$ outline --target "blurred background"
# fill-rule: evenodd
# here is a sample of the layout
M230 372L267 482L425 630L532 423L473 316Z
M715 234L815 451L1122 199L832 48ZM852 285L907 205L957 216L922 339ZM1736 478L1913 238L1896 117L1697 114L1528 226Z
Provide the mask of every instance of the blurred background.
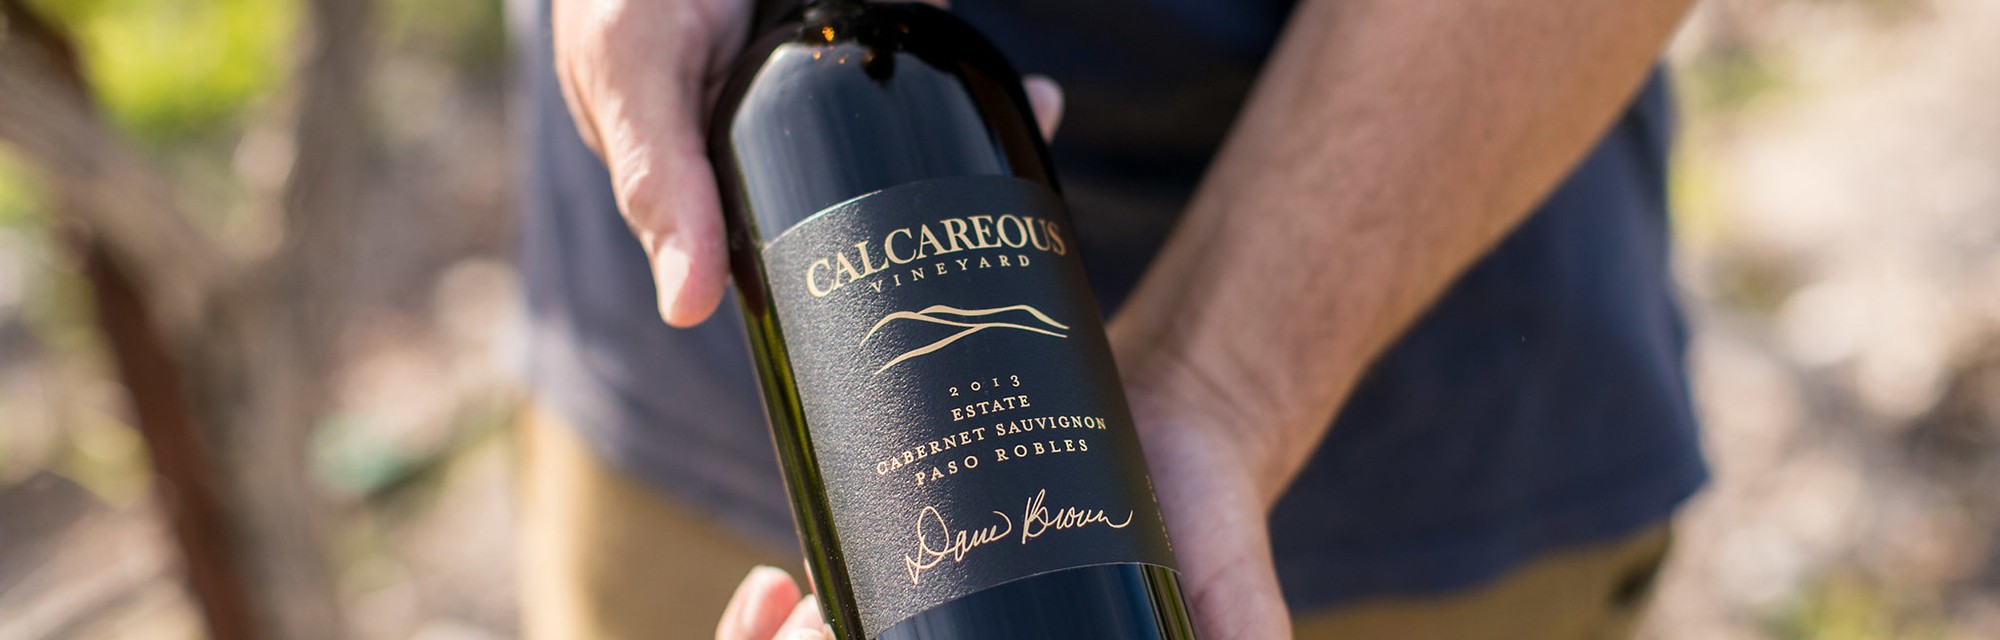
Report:
M499 0L32 0L9 1L0 49L0 638L204 638L204 615L236 617L244 607L289 606L288 619L349 637L445 640L513 637L513 366L521 333L510 253L514 175L508 37ZM1697 332L1691 357L1715 481L1688 509L1647 635L1653 638L2000 638L2000 63L2000 4L1989 0L1709 0L1695 12L1672 47L1683 117L1673 179L1681 286ZM223 519L262 533L239 548L220 544L203 523ZM181 215L212 234L166 224ZM139 246L113 260L105 246Z

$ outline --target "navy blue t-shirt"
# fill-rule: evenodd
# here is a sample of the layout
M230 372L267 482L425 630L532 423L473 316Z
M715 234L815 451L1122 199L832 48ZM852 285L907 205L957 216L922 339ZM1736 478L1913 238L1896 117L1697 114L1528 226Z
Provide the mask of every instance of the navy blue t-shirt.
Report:
M1684 376L1685 333L1669 274L1664 179L1672 116L1664 79L1656 73L1586 159L1526 222L1460 279L1366 375L1318 451L1270 516L1280 578L1293 607L1307 611L1367 596L1428 593L1477 584L1545 551L1622 536L1661 521L1706 479ZM531 321L530 380L540 400L577 427L597 451L651 483L755 534L790 543L791 522L734 301L696 330L674 330L659 322L645 258L615 208L605 169L578 139L556 86L542 5L524 49L530 163L525 192L521 260ZM957 0L953 9L991 37L1024 72L1050 74L1064 86L1068 101L1062 130L1052 149L1092 282L1106 311L1114 313L1169 233L1244 99L1290 10L1290 2L1193 0Z

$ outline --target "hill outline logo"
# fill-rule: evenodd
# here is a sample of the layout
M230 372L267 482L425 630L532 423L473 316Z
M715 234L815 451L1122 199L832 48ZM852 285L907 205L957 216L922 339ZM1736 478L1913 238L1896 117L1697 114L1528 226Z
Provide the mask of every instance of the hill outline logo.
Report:
M922 322L962 328L962 330L923 346L908 350L894 357L873 373L879 374L905 361L935 352L973 334L990 329L1009 329L1029 332L1067 340L1068 327L1025 303L1002 307L967 310L944 305L934 305L918 311L898 311L887 314L873 325L859 344L863 347L886 326L899 320ZM1039 327L1013 322L967 320L1016 311L1024 312L1043 326Z

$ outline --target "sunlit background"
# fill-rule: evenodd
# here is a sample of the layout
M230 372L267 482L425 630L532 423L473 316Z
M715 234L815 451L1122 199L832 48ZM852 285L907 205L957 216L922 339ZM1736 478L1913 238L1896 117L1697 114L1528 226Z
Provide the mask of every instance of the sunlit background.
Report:
M1672 46L1683 111L1673 177L1680 280L1696 332L1692 358L1715 483L1688 508L1647 634L1653 638L2000 638L2000 3L1989 0L1734 0L1705 2ZM349 637L440 640L514 637L512 421L520 399L510 373L521 338L510 253L514 175L506 24L496 0L380 0L366 21L361 106L365 185L344 222L355 248L342 279L346 312L328 345L329 374L310 388L328 408L306 437L303 472L323 501L325 561ZM93 241L31 157L0 143L0 638L204 638L201 608L184 585L182 548L164 515L178 497L161 491L101 323L85 250ZM301 61L311 50L306 3L253 0L39 0L26 3L68 32L109 128L166 182L181 209L238 246L277 246L294 160L316 151L299 144ZM289 373L259 372L278 385Z

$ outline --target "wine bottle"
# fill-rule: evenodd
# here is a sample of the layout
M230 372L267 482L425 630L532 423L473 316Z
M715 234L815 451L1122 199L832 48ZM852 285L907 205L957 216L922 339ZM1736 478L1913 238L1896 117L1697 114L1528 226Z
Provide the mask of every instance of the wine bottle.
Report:
M1169 542L1054 175L1017 74L987 40L945 10L922 4L821 0L786 10L752 39L724 84L712 117L709 144L728 224L732 266L779 456L815 588L829 623L843 640L1193 638Z

